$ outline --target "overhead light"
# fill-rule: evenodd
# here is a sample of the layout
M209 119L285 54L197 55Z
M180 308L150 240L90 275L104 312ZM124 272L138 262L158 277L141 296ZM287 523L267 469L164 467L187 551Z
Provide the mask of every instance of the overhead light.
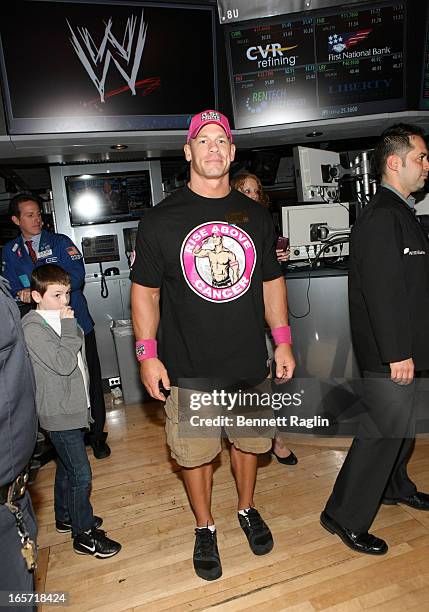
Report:
M117 151L121 151L127 149L128 147L127 145L123 144L115 144L117 145L112 145L110 148Z
M314 130L313 131L307 134L306 137L310 137L308 138L322 136L323 134L323 132L318 131Z

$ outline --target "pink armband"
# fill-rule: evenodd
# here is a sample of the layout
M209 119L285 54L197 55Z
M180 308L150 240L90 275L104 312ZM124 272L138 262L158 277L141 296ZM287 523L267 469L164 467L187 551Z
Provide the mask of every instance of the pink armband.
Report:
M271 332L274 342L276 346L283 343L287 344L292 345L291 330L290 326L284 326L272 329Z
M136 341L135 347L136 355L138 361L142 361L153 358L157 358L157 341L154 339L144 339Z

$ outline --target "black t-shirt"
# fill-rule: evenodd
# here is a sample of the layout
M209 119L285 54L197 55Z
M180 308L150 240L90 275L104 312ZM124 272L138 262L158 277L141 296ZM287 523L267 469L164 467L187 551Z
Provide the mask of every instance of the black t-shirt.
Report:
M275 235L270 213L259 204L235 190L222 199L201 197L186 187L170 196L148 212L140 223L136 242L135 257L130 277L133 282L148 287L161 287L161 327L159 355L166 367L172 383L177 385L177 379L219 378L225 380L262 380L265 376L267 355L264 331L263 281L269 281L283 276L275 255Z

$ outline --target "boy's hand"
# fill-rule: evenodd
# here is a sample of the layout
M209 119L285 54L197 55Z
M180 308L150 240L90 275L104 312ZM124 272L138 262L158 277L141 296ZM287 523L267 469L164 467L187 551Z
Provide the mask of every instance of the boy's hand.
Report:
M74 313L73 309L69 306L64 306L64 307L60 309L60 319L69 318L74 318Z

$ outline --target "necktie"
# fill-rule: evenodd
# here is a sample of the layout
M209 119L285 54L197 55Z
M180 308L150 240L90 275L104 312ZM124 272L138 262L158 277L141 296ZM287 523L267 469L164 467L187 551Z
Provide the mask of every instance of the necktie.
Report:
M37 261L37 255L33 248L31 239L24 242L25 243L28 249L28 251L33 263L35 264Z

